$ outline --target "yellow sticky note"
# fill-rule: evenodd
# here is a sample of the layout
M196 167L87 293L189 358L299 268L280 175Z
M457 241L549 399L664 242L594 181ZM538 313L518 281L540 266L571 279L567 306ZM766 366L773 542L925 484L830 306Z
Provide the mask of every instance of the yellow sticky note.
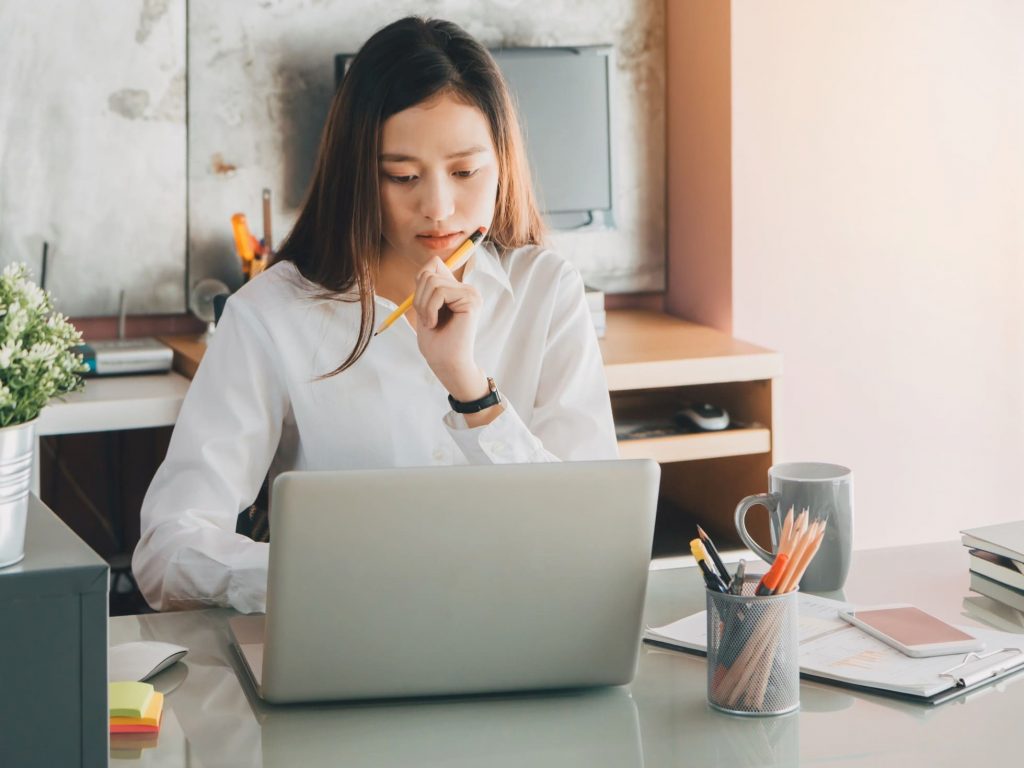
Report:
M152 684L141 682L127 681L108 683L108 695L109 713L111 717L142 717L147 708L154 693Z
M140 717L110 716L110 725L136 725L159 726L164 698L162 693L154 691L145 710Z

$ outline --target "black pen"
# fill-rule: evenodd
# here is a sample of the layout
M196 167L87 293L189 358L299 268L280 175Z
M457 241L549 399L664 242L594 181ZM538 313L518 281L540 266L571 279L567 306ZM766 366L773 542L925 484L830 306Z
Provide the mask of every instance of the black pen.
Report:
M714 564L720 576L724 583L728 583L731 581L728 570L721 559L710 537L698 524L697 526L698 534L707 552Z
M44 291L46 288L48 253L48 241L44 240L43 245L41 265L41 270L39 282L39 287Z
M706 585L711 590L723 593L727 593L728 589L722 579L715 573L711 570L706 561L703 548L699 539L693 539L690 544L692 553L696 560L703 574Z

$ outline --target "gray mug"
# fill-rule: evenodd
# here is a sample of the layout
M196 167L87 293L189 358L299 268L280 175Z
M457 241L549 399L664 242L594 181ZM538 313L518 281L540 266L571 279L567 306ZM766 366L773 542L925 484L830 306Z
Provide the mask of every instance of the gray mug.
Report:
M843 588L850 567L853 531L853 487L851 470L840 465L812 462L795 462L771 466L768 473L769 493L750 496L740 502L735 511L735 525L740 538L754 553L770 564L774 561L786 513L793 507L795 516L808 508L810 521L826 519L825 534L818 551L800 580L800 589L813 592L832 591ZM746 513L754 505L762 505L768 508L772 551L765 550L750 536L745 524Z

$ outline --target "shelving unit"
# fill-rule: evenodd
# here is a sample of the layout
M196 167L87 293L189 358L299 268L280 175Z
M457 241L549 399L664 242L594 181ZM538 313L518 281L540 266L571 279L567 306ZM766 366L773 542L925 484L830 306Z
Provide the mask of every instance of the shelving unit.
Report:
M746 428L715 433L682 435L619 441L619 456L624 459L649 458L661 463L725 457L771 452L771 431L765 428Z
M733 510L741 497L764 490L772 457L774 410L771 381L782 374L782 358L778 353L735 339L721 332L660 313L638 310L615 310L607 313L607 331L601 345L615 419L660 418L666 420L685 402L712 402L725 408L742 427L721 431L619 441L622 458L651 458L662 464L662 484L655 544L655 556L688 555L688 542L699 522L724 549L742 547L733 527ZM761 540L767 537L767 521L751 511L752 533Z
M661 313L642 310L612 310L607 312L607 330L601 344L609 390L614 392L743 381L768 380L781 374L782 362L778 353L733 338L716 330Z

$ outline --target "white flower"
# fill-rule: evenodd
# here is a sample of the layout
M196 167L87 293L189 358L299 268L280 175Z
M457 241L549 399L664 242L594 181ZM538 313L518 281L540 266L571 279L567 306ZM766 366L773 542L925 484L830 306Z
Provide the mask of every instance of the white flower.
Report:
M51 362L59 354L60 350L53 344L47 341L43 341L35 344L28 350L27 359L34 362Z
M20 342L12 340L7 340L0 348L0 369L5 369L9 368L20 347Z
M51 296L29 280L27 268L21 264L10 264L0 272L0 427L27 422L37 417L42 406L53 396L65 394L81 387L81 380L78 375L82 370L79 355L72 351L75 345L81 343L81 335L62 315L54 312Z
M5 341L10 340L19 340L27 327L30 319L27 310L19 303L15 303L10 306L5 325Z
M26 306L30 309L36 309L44 306L47 302L47 294L38 286L33 283L25 283L23 287L23 296Z

